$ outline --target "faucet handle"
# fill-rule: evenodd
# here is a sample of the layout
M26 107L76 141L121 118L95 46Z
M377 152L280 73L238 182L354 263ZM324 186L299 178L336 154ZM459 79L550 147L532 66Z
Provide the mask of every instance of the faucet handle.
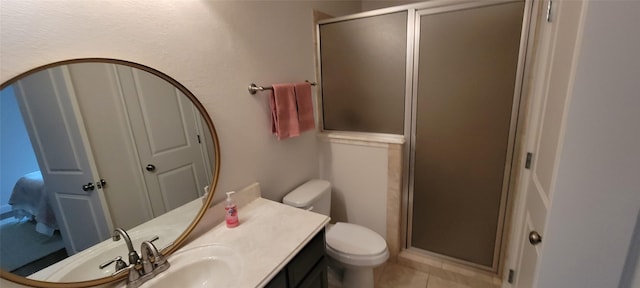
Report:
M121 256L118 256L114 258L99 265L99 269L103 269L115 262L115 271L118 271L123 269L127 267L127 266L126 262L123 261Z

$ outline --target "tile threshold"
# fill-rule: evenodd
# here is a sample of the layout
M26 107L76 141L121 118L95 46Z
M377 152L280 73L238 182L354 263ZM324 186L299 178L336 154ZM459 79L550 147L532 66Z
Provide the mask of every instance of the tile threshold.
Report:
M477 269L469 267L465 267L459 264L451 264L450 262L405 250L398 255L397 263L403 266L411 268L445 280L451 281L474 288L501 288L502 282L500 277L489 272L481 271Z

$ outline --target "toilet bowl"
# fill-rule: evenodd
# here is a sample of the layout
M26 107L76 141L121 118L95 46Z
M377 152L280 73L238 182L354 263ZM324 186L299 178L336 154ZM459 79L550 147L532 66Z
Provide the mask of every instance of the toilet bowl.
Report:
M373 268L383 264L389 257L388 249L385 240L377 233L365 227L348 223L339 222L331 227L327 227L326 240L326 247L327 255L335 261L339 266L345 269L342 284L344 288L355 287L373 287Z
M388 258L389 254L385 240L375 232L362 226L348 223L339 222L334 225L330 225L327 230L326 236L327 254L341 263L352 266L377 266L383 264Z
M350 223L339 222L335 224L328 224L326 228L326 251L332 262L344 269L342 288L360 288L373 287L373 268L382 264L388 259L389 254L386 242L379 234L368 228ZM329 216L331 188L330 183L324 180L310 180L289 193L283 198L283 203L295 207L309 210Z

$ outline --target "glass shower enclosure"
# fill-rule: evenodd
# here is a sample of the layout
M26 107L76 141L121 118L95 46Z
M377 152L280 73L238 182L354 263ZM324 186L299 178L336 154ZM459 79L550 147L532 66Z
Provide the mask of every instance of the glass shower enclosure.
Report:
M498 271L519 104L524 51L521 47L525 17L525 1L469 1L445 0L382 9L320 22L319 27L323 130L397 134L405 136L405 176L406 250L465 263L489 271Z

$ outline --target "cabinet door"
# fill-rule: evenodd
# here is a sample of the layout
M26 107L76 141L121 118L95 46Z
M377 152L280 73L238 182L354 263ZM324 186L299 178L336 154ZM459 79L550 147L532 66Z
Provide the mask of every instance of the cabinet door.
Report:
M302 282L297 288L327 288L328 286L327 263L325 258L323 257L316 265Z
M287 280L286 275L287 271L286 267L271 280L265 287L266 288L287 288Z
M325 255L325 231L321 230L285 267L264 287L268 288L307 287L320 287L327 288L328 284L327 263Z
M299 287L311 273L312 271L323 258L325 254L325 243L324 230L315 236L291 261L287 266L287 272L289 287Z

